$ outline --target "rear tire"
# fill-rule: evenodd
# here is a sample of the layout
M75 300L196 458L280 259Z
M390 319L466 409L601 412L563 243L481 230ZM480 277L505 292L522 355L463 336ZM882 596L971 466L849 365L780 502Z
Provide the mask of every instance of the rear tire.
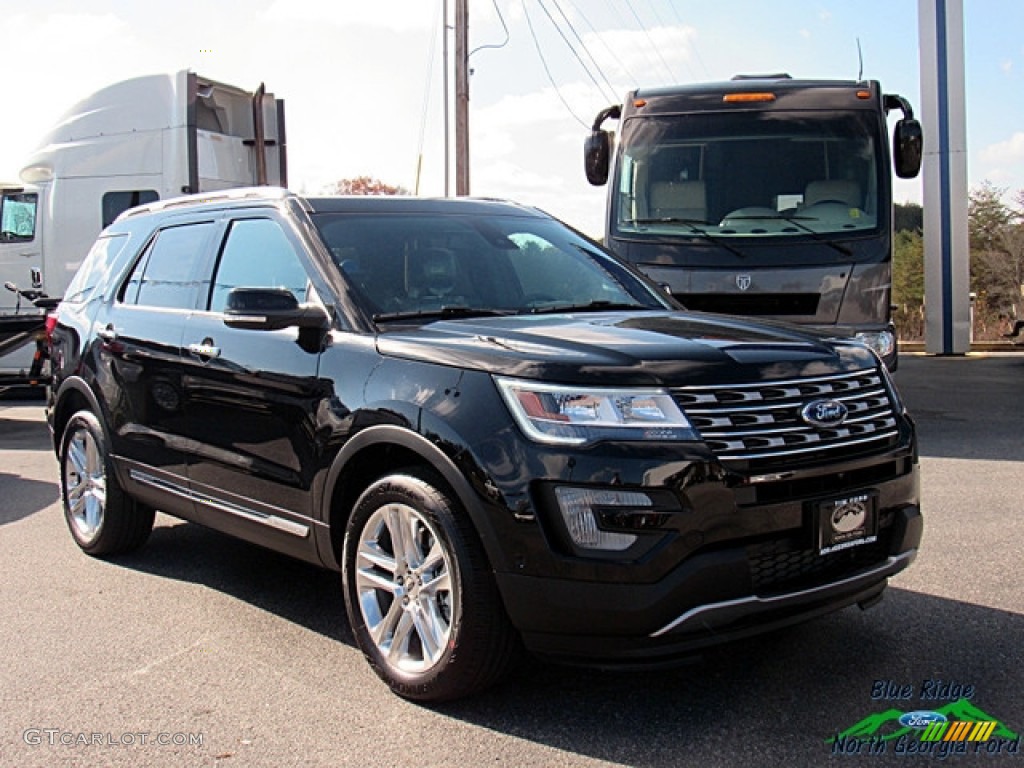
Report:
M111 464L105 434L96 416L90 411L84 410L73 414L62 435L59 457L62 501L65 518L74 540L83 551L93 556L106 556L129 552L138 548L146 541L153 527L155 513L153 509L139 503L125 494L118 483Z
M439 702L469 695L496 683L517 655L517 637L504 611L485 553L467 516L436 479L425 473L414 472L389 475L375 482L358 498L346 529L343 559L343 584L346 606L356 641L376 674L399 696L424 702Z

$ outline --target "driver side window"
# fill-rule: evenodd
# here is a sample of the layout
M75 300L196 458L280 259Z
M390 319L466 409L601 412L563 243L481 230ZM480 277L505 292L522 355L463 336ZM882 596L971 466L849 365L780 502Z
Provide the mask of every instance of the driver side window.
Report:
M245 219L232 222L219 257L216 273L210 295L209 310L222 313L226 306L228 293L236 287L262 288L283 288L289 290L299 302L305 302L310 288L307 273L294 248L279 224L271 219Z

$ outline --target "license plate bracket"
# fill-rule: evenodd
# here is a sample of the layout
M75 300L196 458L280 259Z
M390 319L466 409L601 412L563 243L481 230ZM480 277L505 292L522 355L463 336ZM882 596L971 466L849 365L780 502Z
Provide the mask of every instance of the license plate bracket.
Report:
M868 490L816 502L815 509L816 542L819 555L826 555L843 550L876 542L878 527L878 491Z

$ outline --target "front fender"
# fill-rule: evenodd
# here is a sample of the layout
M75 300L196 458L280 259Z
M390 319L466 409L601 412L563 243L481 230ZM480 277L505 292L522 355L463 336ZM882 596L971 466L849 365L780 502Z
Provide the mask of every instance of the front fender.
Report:
M356 465L359 457L380 448L397 449L438 473L442 477L472 521L493 567L498 567L504 556L497 542L495 529L489 517L483 500L464 475L456 463L461 446L445 441L446 447L456 450L454 455L449 455L435 442L409 428L391 424L369 426L347 441L334 459L326 476L323 501L318 511L318 523L315 527L318 551L326 567L341 570L335 551L334 540L342 535L342 531L331 532L331 500L335 498L346 478L346 470ZM391 469L398 470L403 467L397 465ZM387 473L382 467L381 475Z

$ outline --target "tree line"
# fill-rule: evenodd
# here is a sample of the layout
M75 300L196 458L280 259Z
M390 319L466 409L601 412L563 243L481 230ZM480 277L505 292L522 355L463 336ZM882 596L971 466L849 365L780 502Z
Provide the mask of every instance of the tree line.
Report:
M1005 201L1007 191L986 181L969 192L968 221L970 273L970 290L973 295L973 331L975 340L995 340L1012 330L1016 319L1024 319L1024 198L1024 191L1018 191L1011 204ZM894 215L893 288L894 318L899 338L905 340L924 339L925 323L923 209L919 204L895 204Z

